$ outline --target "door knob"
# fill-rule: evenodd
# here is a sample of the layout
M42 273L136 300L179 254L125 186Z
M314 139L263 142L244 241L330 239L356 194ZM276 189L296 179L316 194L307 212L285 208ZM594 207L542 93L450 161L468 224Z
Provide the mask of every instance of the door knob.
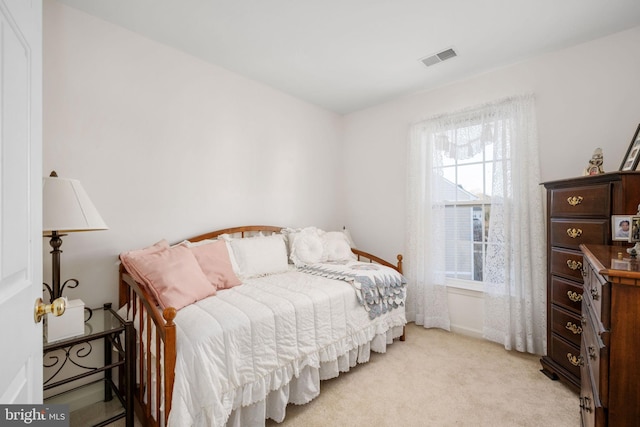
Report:
M37 298L34 308L34 322L39 323L45 314L50 313L56 316L62 315L65 311L66 307L66 303L65 299L61 297L56 299L50 304L44 304L42 298Z

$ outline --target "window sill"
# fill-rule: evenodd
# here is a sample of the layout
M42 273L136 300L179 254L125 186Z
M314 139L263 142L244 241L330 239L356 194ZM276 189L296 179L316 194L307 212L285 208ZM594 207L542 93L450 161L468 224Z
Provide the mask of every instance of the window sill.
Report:
M447 288L451 288L456 289L476 292L480 293L484 293L484 284L481 282L477 282L465 280L455 279L447 279L445 285L446 283Z

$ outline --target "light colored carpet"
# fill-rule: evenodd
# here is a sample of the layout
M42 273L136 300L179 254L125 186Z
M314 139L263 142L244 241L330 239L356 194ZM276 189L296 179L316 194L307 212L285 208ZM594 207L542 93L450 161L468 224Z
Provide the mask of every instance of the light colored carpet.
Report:
M321 383L321 395L308 404L300 406L288 405L286 420L281 425L269 420L267 426L414 426L532 426L575 427L580 425L578 395L559 382L552 381L540 372L539 356L506 351L501 345L436 329L425 329L412 323L407 326L407 341L395 343L388 348L386 354L373 354L369 363L357 366L348 373Z
M387 348L387 354L373 353L370 362L356 367L334 379L321 382L321 395L311 402L303 406L288 405L286 418L281 425L269 420L266 426L303 427L347 426L354 427L426 427L471 426L477 427L522 426L575 427L580 425L578 396L560 382L550 380L540 372L539 356L506 351L501 345L436 329L425 329L412 323L407 326L407 342L397 342ZM110 425L110 427L124 426L124 419Z

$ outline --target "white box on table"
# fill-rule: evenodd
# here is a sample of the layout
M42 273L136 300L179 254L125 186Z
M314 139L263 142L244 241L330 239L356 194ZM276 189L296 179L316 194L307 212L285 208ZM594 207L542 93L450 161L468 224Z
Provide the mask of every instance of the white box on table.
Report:
M85 304L81 299L67 300L65 311L61 316L55 316L51 314L47 314L47 335L47 342L52 342L84 334L84 310Z

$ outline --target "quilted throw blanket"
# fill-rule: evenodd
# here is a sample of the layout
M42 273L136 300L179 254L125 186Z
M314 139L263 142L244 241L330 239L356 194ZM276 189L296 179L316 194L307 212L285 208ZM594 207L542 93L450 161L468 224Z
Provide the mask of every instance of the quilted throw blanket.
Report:
M298 270L305 273L322 276L327 278L341 280L351 283L356 293L359 302L369 314L369 318L373 319L397 307L404 306L406 281L400 273L389 267L371 263L358 261L337 261L339 262L309 264L298 266Z

